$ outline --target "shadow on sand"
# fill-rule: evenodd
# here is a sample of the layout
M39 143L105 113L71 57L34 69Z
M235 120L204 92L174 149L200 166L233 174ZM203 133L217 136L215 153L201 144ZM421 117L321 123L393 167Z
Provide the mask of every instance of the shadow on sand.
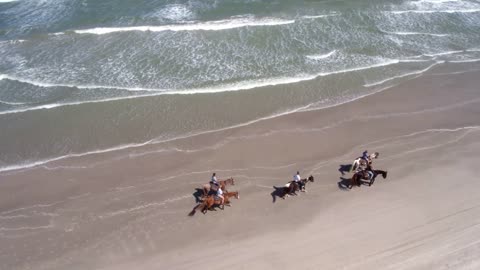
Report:
M340 167L338 170L341 174L343 176L346 174L344 173L349 173L351 169L352 165L353 164L348 164L344 165L339 165Z
M195 199L195 203L201 203L202 201L202 197L204 193L203 189L201 188L196 188L196 191L191 195L193 195Z
M351 189L349 187L351 182L351 178L348 178L340 177L340 181L338 182L338 186L341 190L345 190L347 191ZM369 182L367 181L362 180L364 179L359 179L360 183L359 187L363 185L369 185Z
M286 194L286 191L284 186L279 187L273 186L274 190L271 194L272 198L272 203L275 203L277 198L278 197L283 199ZM298 195L295 193L293 193L293 195Z

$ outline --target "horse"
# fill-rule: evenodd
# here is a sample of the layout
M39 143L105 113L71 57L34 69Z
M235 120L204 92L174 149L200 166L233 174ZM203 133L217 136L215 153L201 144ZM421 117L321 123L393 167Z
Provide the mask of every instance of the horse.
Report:
M226 186L229 185L235 185L235 182L233 178L229 178L225 180L221 180L217 181L219 185L219 189L220 188L224 191L226 191ZM203 193L204 191L202 198L204 198L208 196L210 191L215 189L212 188L213 184L211 181L209 184L207 184L203 185Z
M350 168L350 172L356 172L360 169L365 169L366 167L371 165L373 160L374 159L378 158L379 154L380 153L376 152L374 153L369 155L369 159L368 161L360 157L356 159L355 159Z
M279 196L283 199L286 199L284 198L289 197L289 194L292 194L297 195L295 191L299 190L303 192L307 192L305 188L307 183L310 182L314 182L314 178L311 174L309 177L305 179L301 179L298 183L294 181L292 181L286 184L283 188L283 195Z
M387 171L379 170L373 170L369 165L368 168L364 170L356 172L352 177L350 183L351 184L347 187L352 190L353 185L355 185L360 186L363 181L361 180L367 180L369 181L368 186L372 186L376 178L380 173L384 179L387 177Z
M224 206L225 205L230 206L230 198L235 197L233 198L239 199L240 197L238 191L234 191L236 192L227 192L223 194L224 197L224 205L223 205L221 205L221 199L214 195L210 195L201 203L194 207L192 211L189 214L189 216L193 216L195 213L197 209L201 209L202 214L206 214L207 210L215 210L213 206L217 205L221 206L220 209L224 210Z

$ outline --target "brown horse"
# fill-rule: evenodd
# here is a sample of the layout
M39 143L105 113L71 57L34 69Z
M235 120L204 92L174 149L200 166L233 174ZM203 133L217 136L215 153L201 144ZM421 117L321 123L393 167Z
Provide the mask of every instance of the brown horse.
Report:
M192 211L189 214L189 216L193 216L195 213L197 209L201 209L202 214L206 214L207 210L216 210L212 206L219 205L222 210L224 209L224 205L221 205L221 199L214 195L209 195L203 202L194 207ZM228 206L230 206L230 198L235 197L233 198L239 199L239 195L237 191L235 192L227 192L223 194L225 201L224 199L224 204Z
M284 198L289 197L290 194L296 195L296 191L299 190L305 192L306 192L306 189L305 188L307 183L310 182L314 182L314 178L311 174L308 178L304 179L301 179L298 184L294 181L292 181L285 185L283 189L283 195L279 196L283 199L286 199Z
M367 169L360 171L356 172L351 179L350 184L348 187L350 189L355 185L359 186L361 185L363 181L361 180L368 180L369 182L369 186L373 185L374 182L376 177L380 174L381 174L384 179L387 177L387 171L378 170L374 170L369 166L368 165Z
M219 186L223 191L226 191L226 186L229 185L235 185L235 182L233 178L229 178L225 180L218 180ZM202 199L208 196L209 192L213 189L214 190L212 187L213 185L211 181L209 184L207 184L203 185L203 192Z

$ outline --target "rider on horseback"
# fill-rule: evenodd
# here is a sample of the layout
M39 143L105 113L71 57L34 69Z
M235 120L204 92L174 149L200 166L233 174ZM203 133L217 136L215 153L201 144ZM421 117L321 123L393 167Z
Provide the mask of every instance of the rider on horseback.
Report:
M367 165L370 161L370 158L367 150L366 150L362 153L362 157L361 158L365 160L367 163Z
M213 184L218 185L218 181L216 175L216 173L214 172L211 178L211 179L210 183Z
M220 198L221 202L221 203L219 204L224 205L225 198L224 198L222 189L220 188L218 188L217 191L216 196Z
M304 184L302 183L299 171L298 170L295 176L294 174L293 182L295 182L298 186L300 190L300 191L304 191Z

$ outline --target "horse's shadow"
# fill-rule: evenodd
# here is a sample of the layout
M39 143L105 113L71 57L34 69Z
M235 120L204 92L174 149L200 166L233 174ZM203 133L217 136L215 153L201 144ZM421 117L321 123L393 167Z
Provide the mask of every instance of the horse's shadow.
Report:
M196 188L196 190L192 195L194 196L196 204L197 203L201 203L202 201L202 197L204 193L203 189L199 188Z
M342 176L346 174L344 173L349 173L351 169L352 165L353 164L348 164L344 165L338 165L341 167L337 170L342 174Z
M272 203L275 203L277 197L282 198L285 194L285 192L284 187L279 187L273 186L274 190L271 194L272 198Z
M349 190L350 182L351 184L351 178L348 178L340 177L340 181L338 183L338 187L342 190ZM367 181L365 181L362 179L357 180L360 181L360 186L365 185L369 185L369 182Z

